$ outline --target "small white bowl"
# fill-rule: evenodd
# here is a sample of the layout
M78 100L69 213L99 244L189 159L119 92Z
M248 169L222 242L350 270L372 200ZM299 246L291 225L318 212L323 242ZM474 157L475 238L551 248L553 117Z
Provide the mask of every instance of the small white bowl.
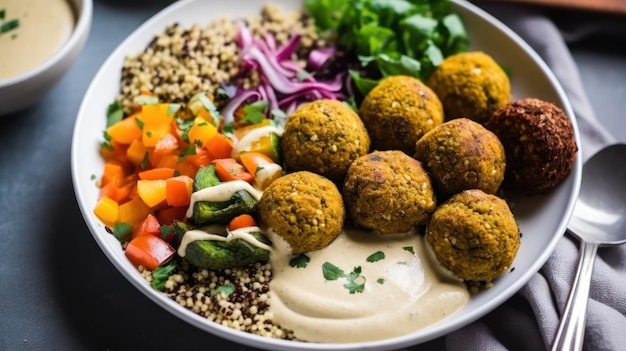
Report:
M67 0L75 11L76 21L72 34L62 47L41 64L26 72L9 78L0 80L0 116L20 110L32 105L40 100L65 74L76 60L83 49L91 28L93 0Z

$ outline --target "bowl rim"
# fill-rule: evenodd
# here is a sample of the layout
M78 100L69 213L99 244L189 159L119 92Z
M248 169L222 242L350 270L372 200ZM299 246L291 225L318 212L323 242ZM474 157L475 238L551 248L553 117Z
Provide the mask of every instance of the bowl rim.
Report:
M546 262L555 249L563 235L553 235L546 247L531 266L506 292L497 298L502 302L495 304L491 303L476 309L458 320L451 331L438 325L431 325L429 336L418 336L414 333L394 338L375 341L347 343L302 343L290 340L272 339L262 336L246 333L218 324L208 325L204 319L190 310L182 310L174 300L159 298L157 290L151 290L144 279L137 274L124 270L123 266L111 252L106 249L107 243L93 231L100 226L90 208L84 208L85 203L83 191L78 178L79 170L78 158L79 148L75 141L78 137L80 118L77 118L72 139L72 177L73 185L83 218L95 241L115 267L134 287L162 308L190 325L215 336L241 345L257 347L261 349L288 350L387 350L393 348L409 347L421 344L463 327L479 319L498 307L521 289ZM580 148L580 138L578 126L570 100L554 73L534 49L512 30L498 19L470 2L463 0L450 0L458 6L471 11L476 15L487 20L505 34L529 55L552 84L558 96L562 98L562 108L566 111L574 129L576 140ZM135 37L137 32L157 21L167 13L196 0L183 0L170 4L144 22L120 43L101 66L85 94L85 98L95 89L93 84L104 71L103 67L109 65L113 55ZM558 232L564 233L575 203L579 191L582 169L582 156L579 151L570 177L574 184L569 195L564 217L558 221ZM76 116L84 115L88 107L84 98Z
M77 20L71 35L68 39L54 54L38 65L31 69L15 76L10 77L6 79L0 79L0 89L12 86L27 80L38 75L54 66L74 48L79 44L83 35L88 35L90 28L91 20L93 13L93 0L66 0L72 8ZM80 6L80 11L78 11L78 6Z

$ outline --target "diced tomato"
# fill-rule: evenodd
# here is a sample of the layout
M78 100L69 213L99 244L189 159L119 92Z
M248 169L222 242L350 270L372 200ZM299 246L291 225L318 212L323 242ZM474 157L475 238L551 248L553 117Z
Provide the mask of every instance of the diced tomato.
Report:
M224 181L243 180L249 183L252 183L254 179L254 176L245 170L243 166L234 159L232 158L227 158L225 159L219 159L214 161L215 165L215 169L218 176L220 180Z
M175 254L175 250L165 241L159 237L152 235L139 235L132 239L128 244L125 250L125 254L132 264L136 267L141 265L149 270L153 270L163 263L171 258Z

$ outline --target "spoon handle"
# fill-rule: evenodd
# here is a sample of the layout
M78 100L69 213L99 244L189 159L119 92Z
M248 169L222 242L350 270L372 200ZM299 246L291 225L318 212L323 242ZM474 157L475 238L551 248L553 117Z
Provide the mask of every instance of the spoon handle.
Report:
M561 320L552 348L553 351L560 350L582 350L586 320L587 305L591 283L591 276L598 247L598 244L590 243L580 239L580 255L577 272Z

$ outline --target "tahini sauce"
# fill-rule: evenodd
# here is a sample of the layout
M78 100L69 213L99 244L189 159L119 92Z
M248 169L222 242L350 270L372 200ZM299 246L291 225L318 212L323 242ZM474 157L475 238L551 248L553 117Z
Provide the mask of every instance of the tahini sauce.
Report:
M326 248L305 254L310 258L306 268L293 268L289 263L292 257L288 243L270 230L267 234L273 245L269 247L245 234L251 230L260 231L258 227L241 229L224 236L224 226L210 226L201 230L192 230L185 233L178 251L179 255L184 257L187 245L196 240L227 240L242 239L270 251L270 263L273 271L270 283L270 295L269 310L280 327L292 330L298 339L313 342L340 343L373 341L406 335L435 323L454 313L467 303L470 295L462 282L440 267L422 236L414 233L391 235L383 235L348 227ZM245 189L258 199L263 193L242 181L232 181L201 190L193 194L187 215L191 216L195 201L227 201L236 190ZM344 278L328 281L324 278L322 267L325 261L335 265L348 274L356 267L361 267L361 272L357 282L365 282L364 291L351 294L344 286L348 281ZM384 252L385 258L374 262L368 262L367 258L378 251Z
M340 343L373 341L405 335L435 323L457 311L469 300L469 294L463 283L440 268L433 255L429 250L422 236L414 234L390 235L381 235L349 228L345 229L327 248L306 254L310 259L306 268L294 268L289 265L290 256L275 251L282 239L270 236L275 248L270 257L273 272L270 284L270 310L276 322L284 328L292 330L297 338L312 342ZM327 281L322 274L322 266L327 261L340 268L347 274L357 266L361 266L361 276L365 278L364 292L351 294L343 285L347 283L346 279ZM385 258L376 262L367 262L366 258L378 251L385 253ZM408 251L406 247L413 247L414 254Z
M75 25L75 17L68 0L1 0L0 5L0 10L5 10L5 17L3 21L9 21L15 19L19 19L19 26L15 29L0 35L0 75L0 80L19 75L41 64L55 53L69 39Z

